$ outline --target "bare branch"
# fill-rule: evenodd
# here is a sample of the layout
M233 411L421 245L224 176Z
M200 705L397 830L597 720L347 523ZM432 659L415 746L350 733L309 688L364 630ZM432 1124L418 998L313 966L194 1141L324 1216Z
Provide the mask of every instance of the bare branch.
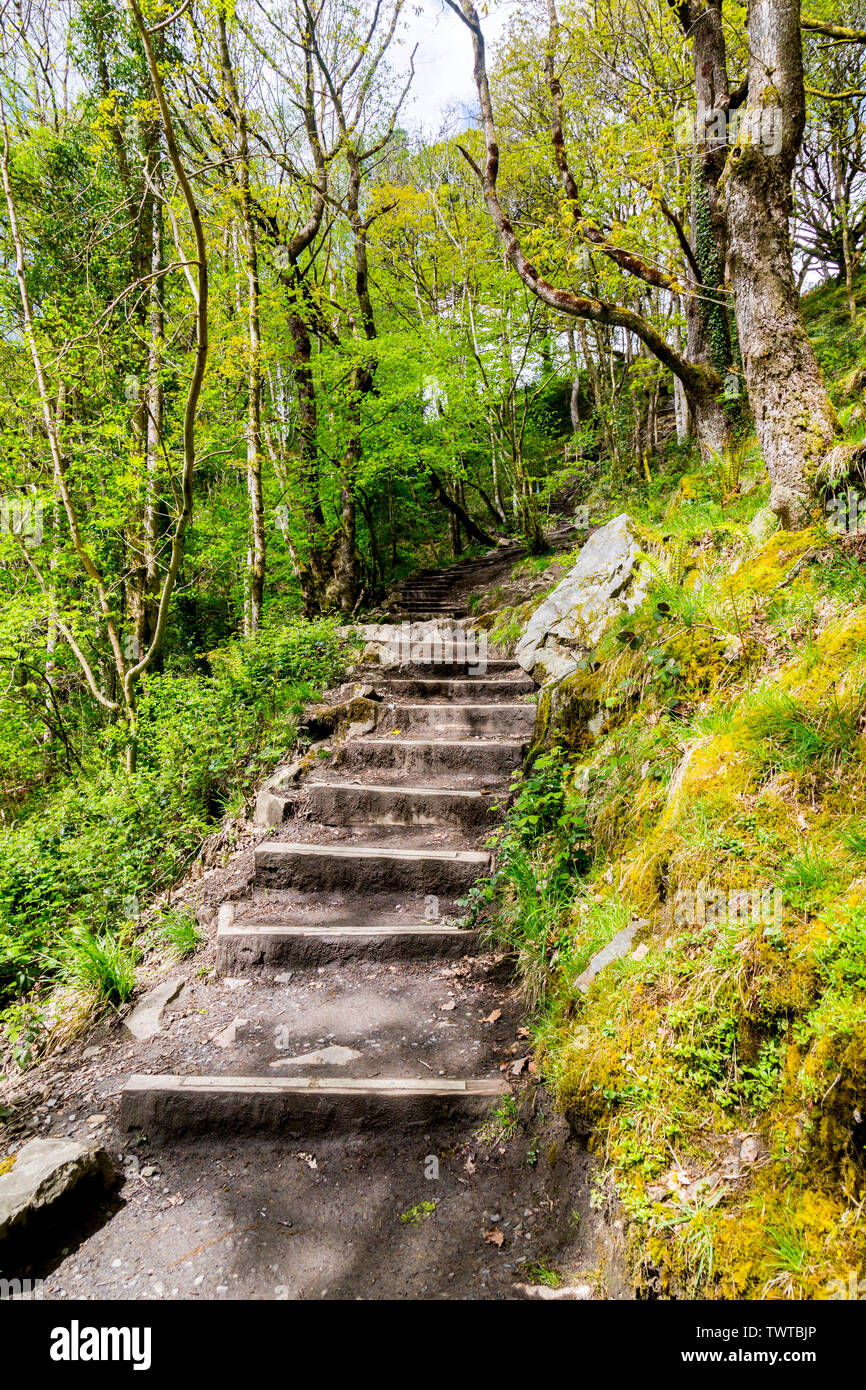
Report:
M704 397L721 389L721 379L715 370L687 362L648 321L634 311L599 299L591 299L554 286L542 277L535 266L527 259L520 242L501 205L496 187L499 164L499 150L486 69L485 45L478 15L470 0L446 0L447 4L468 28L472 37L475 81L478 92L488 156L482 176L482 188L488 211L503 243L509 260L525 285L539 299L550 307L569 316L625 329L635 334L663 364L681 380L686 391L694 398Z

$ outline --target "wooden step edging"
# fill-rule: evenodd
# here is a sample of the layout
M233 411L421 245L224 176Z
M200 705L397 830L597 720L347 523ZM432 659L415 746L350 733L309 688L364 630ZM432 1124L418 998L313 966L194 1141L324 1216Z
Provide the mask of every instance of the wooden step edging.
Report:
M461 1117L482 1118L510 1089L501 1078L398 1078L296 1077L161 1074L129 1076L121 1093L121 1127L147 1132L173 1133L185 1137L211 1132L293 1131L305 1135L349 1128L356 1129L394 1125L417 1127Z
M235 975L259 967L310 967L335 962L347 963L354 960L389 961L463 956L479 948L479 932L461 927L427 922L403 925L327 926L302 926L291 923L240 923L218 926L216 942L216 968L219 975Z

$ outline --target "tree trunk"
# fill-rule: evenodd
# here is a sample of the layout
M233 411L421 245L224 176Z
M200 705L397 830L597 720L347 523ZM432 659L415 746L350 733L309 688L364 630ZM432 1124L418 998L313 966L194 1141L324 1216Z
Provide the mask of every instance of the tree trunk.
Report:
M247 285L248 356L247 379L247 487L250 504L250 527L251 543L248 556L245 614L245 636L254 636L260 623L265 581L265 526L262 481L263 458L261 412L261 341L259 305L260 293L256 233L253 216L250 183L250 153L246 113L241 100L229 52L225 15L221 11L217 16L220 58L238 137L237 175L244 246L244 261Z
M580 379L577 357L574 328L568 328L567 337L569 353L570 371L572 382L569 401L570 418L573 432L577 433L581 425L579 405Z
M793 271L789 226L791 207L791 178L804 127L805 113L799 0L751 0L748 23L749 67L748 119L726 170L724 196L729 238L728 264L744 373L757 432L772 485L770 505L786 528L803 524L807 521L817 473L840 427L814 352L805 330ZM769 110L781 127L775 139L760 138L770 130Z
M431 469L429 475L434 496L461 524L469 536L482 544L492 547L497 544L497 538L483 530L457 501L449 495L436 473Z
M281 280L290 290L294 303L288 315L288 325L293 341L292 365L298 408L297 454L301 495L300 500L308 541L308 563L296 569L304 600L305 615L309 620L321 613L330 573L324 515L319 492L318 423L318 406L312 364L312 343L308 329L297 302L300 292L293 267L292 272L282 273Z
M144 583L135 635L141 652L149 648L156 625L161 578L158 561L158 550L160 538L160 480L164 466L162 455L163 418L162 356L164 345L164 281L163 277L164 247L163 210L160 198L152 198L153 234L151 244L151 272L154 276L149 291L148 334L148 358L146 391L145 460L145 499L143 525L143 545ZM155 161L152 178L158 194L161 190L157 161Z
M839 222L842 248L843 271L849 317L852 324L856 324L856 306L853 285L853 260L850 230L850 204L843 177L843 161L840 132L834 132L833 166L835 189L836 214Z

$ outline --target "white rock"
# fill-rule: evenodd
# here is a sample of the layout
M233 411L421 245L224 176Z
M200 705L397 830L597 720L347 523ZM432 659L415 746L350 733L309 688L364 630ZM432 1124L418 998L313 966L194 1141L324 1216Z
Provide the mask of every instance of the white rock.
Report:
M623 612L633 613L647 595L647 581L638 562L639 552L632 521L627 514L622 514L593 533L581 550L576 563L559 584L534 612L515 649L516 660L541 683L546 684L574 673L581 658L593 650L614 619Z
M217 1034L213 1040L216 1046L224 1049L233 1046L249 1024L249 1019L236 1017L227 1027Z
M771 536L778 527L778 517L768 506L757 511L749 524L748 529L750 536L761 544Z
M90 1146L68 1138L32 1139L21 1148L10 1171L0 1177L0 1242L14 1230L25 1226L37 1214L74 1189L82 1180L96 1178L102 1188L110 1187L116 1173L112 1161L104 1149Z
M157 986L146 994L124 1021L124 1027L132 1036L141 1041L147 1040L160 1031L165 1008L180 992L183 987L183 980L168 980Z
M646 923L644 918L634 922L616 934L609 943L592 957L587 967L575 981L575 987L582 993L586 993L591 982L600 971L615 960L627 956L637 930Z
M741 1162L750 1165L756 1162L762 1153L762 1145L758 1136L752 1135L748 1135L742 1142L739 1152L739 1158Z
M550 1301L567 1301L578 1300L583 1301L592 1299L592 1287L587 1284L569 1285L557 1288L553 1288L545 1285L531 1285L523 1283L517 1283L512 1286L523 1298Z
M276 1067L294 1065L345 1065L363 1055L359 1051L340 1045L333 1045L305 1054L289 1058L282 1058L270 1063L270 1067Z

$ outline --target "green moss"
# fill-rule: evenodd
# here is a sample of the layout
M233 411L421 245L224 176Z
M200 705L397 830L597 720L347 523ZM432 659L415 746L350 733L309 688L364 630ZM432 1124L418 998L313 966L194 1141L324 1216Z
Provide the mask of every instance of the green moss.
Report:
M593 671L587 666L543 692L540 698L533 751L550 746L552 736L570 753L576 753L591 746L595 737L589 727L590 721L597 715L602 706L603 677L599 671Z
M778 533L756 546L744 525L767 494L743 490L734 524L716 505L706 469L684 475L663 524L646 524L642 540L659 574L646 604L600 643L590 667L540 699L537 740L564 790L537 839L524 839L520 887L508 890L509 941L532 988L537 1062L560 1107L584 1133L624 1205L629 1255L638 1285L652 1295L742 1298L834 1296L834 1279L866 1266L864 1127L866 1092L866 598L818 529ZM719 921L677 906L698 888L710 897L755 889L782 893L768 915ZM583 995L574 980L594 952L638 916L640 949L604 968ZM759 1160L729 1178L744 1134L760 1137ZM577 821L592 843L582 872L568 868ZM585 725L600 706L606 721L592 738ZM554 896L549 865L558 865Z
M735 593L751 593L768 595L787 578L790 572L809 550L818 547L821 542L821 535L812 527L799 531L780 531L771 536L733 575L731 583Z

